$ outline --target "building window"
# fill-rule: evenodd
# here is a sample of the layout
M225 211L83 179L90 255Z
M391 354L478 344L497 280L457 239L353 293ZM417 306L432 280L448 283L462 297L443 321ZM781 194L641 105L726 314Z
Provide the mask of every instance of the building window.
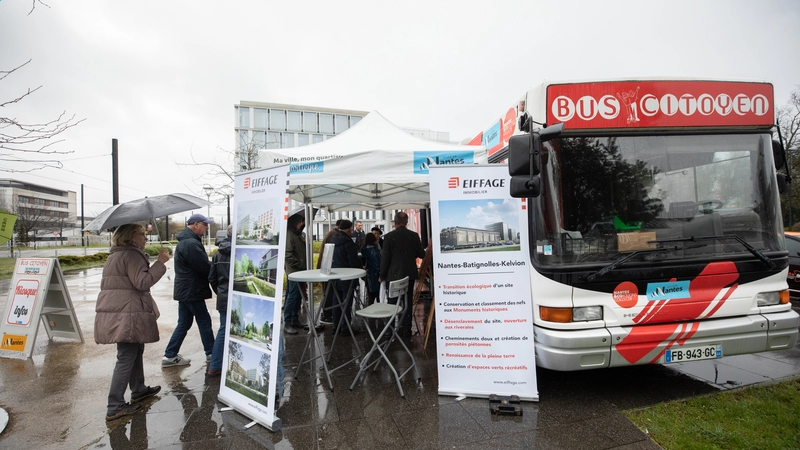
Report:
M297 111L287 111L287 131L302 131L302 116L301 112Z
M303 112L303 131L311 133L315 133L318 132L317 113L309 112Z
M299 133L297 136L297 146L304 146L309 145L309 134Z
M282 143L282 148L288 148L295 147L294 138L295 137L294 133L282 133L283 140Z
M241 149L245 149L248 147L249 143L249 134L248 130L240 130L238 131L239 143L238 142L240 150Z
M312 137L312 144L314 144L319 143L323 141L323 135L319 134L313 134Z
M239 127L246 128L250 127L250 108L244 107L239 107Z
M331 114L319 113L320 131L321 133L334 134L334 116Z
M265 109L254 108L254 123L253 128L264 129L268 129L268 117L267 110Z
M286 130L286 111L282 110L269 109L270 123L270 130Z
M280 133L276 132L268 132L267 135L267 148L272 149L282 148L281 147L280 142Z
M362 118L361 116L350 116L350 127L352 127L356 125Z
M349 119L347 115L335 115L335 134L339 134L345 131L349 128Z
M266 143L266 132L262 131L253 131L253 146L255 150L261 150L267 148Z

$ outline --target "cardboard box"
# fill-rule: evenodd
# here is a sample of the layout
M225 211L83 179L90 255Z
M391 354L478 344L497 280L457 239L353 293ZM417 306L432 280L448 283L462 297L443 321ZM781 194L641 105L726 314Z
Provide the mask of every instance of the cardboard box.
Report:
M655 242L647 242L656 240L656 232L628 232L626 233L620 233L617 235L618 251L621 252L630 252L640 250L655 249L656 245Z

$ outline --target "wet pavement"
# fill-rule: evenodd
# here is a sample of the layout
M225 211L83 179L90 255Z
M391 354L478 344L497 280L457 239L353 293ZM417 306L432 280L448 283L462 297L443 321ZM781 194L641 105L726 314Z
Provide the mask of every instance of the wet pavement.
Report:
M665 366L659 365L566 373L537 369L539 402L522 402L522 417L490 415L488 400L469 398L458 402L454 397L437 395L436 338L424 350L420 336L407 339L420 369L421 382L404 379L405 398L401 397L385 364L350 392L349 387L358 369L353 364L332 373L334 391L329 390L320 365L303 364L298 379L292 378L306 335L289 336L286 342L286 391L276 413L283 425L274 433L258 425L245 429L252 420L234 411L220 411L225 405L217 400L220 378L206 378L202 347L196 328L191 329L180 352L193 360L192 365L162 369L159 362L178 317L172 296L172 270L152 289L162 314L159 320L161 342L146 345L144 356L147 384L163 386L160 394L145 401L142 412L107 423L105 417L107 391L116 357L114 345L96 345L93 340L94 303L99 289L101 268L68 273L65 277L86 343L60 339L49 342L41 327L32 359L0 358L0 407L8 412L9 424L0 435L0 449L238 449L261 448L290 449L655 449L660 448L623 416L622 411L756 383L800 377L800 349ZM339 339L332 362L350 360L352 344ZM357 336L362 348L368 348L366 332ZM0 292L5 297L9 283L0 281ZM404 362L404 354L393 352L390 358ZM215 310L212 314L216 333L219 317ZM206 302L212 312L216 301ZM326 347L332 335L325 334Z

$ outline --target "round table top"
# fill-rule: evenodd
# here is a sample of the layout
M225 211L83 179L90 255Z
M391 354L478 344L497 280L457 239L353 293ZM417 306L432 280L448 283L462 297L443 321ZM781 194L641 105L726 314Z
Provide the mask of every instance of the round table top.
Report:
M324 274L319 270L309 270L294 272L287 275L287 278L292 281L299 282L325 282L337 280L350 280L360 278L366 275L366 271L362 269L350 268L332 268L330 274Z

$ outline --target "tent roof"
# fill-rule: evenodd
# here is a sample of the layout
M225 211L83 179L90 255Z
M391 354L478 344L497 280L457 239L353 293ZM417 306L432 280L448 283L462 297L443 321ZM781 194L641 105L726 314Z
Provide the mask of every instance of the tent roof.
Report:
M428 166L436 164L484 164L489 161L485 147L443 143L418 138L398 128L376 111L372 111L353 127L339 135L318 144L284 149L267 149L259 153L259 161L263 167L290 164L290 197L301 202L320 206L330 210L397 209L426 207L429 203Z

